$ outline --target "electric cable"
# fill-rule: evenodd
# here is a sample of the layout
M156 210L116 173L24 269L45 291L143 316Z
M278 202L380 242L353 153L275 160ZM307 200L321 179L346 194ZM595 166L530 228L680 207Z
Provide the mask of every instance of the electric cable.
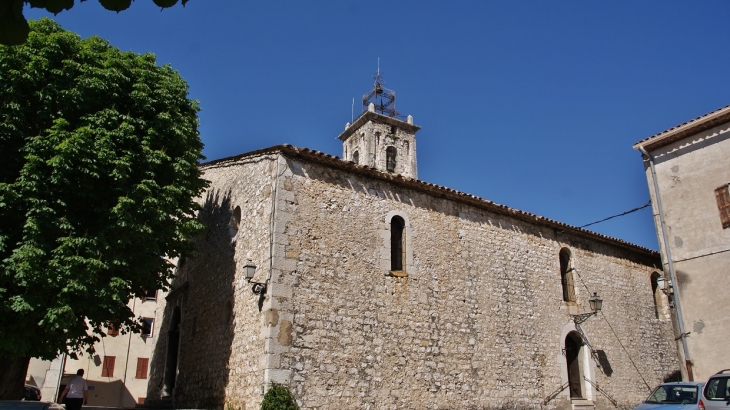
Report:
M590 223L585 225L579 226L579 228L585 228L585 227L600 223L611 219L629 214L637 211L647 207L651 205L651 201L650 199L647 203L641 206L622 213L605 218L595 222Z

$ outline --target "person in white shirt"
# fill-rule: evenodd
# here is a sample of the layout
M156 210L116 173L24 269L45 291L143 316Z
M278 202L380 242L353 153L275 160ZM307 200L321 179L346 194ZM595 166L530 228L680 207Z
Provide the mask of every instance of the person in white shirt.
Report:
M60 401L61 402L66 404L66 410L80 410L82 406L87 404L88 400L88 387L86 382L83 378L84 373L84 369L79 369L76 376L71 379L61 394Z

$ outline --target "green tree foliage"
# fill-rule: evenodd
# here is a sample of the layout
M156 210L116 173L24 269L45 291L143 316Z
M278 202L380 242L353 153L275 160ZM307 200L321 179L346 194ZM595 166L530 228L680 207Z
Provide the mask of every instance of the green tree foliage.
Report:
M75 0L0 0L0 44L7 45L18 45L25 42L30 29L28 23L23 14L23 8L25 4L29 4L32 8L42 8L55 15L65 10L69 10L74 6ZM105 9L118 12L125 10L130 7L133 0L99 0L99 2ZM165 8L171 7L177 4L178 0L151 0L158 6ZM181 0L181 3L184 7L188 0ZM80 0L81 3L87 0Z
M91 346L111 326L126 332L140 329L127 302L134 296L143 296L146 290L166 288L172 278L173 267L169 260L192 251L189 239L203 228L194 216L198 207L192 199L200 195L208 183L201 179L198 161L203 158L198 129L198 102L187 98L188 84L169 66L157 66L154 55L122 52L96 36L83 40L47 18L31 22L29 39L24 46L0 46L0 358L38 357L50 360L60 352L78 352Z
M271 385L265 395L261 405L261 410L300 410L295 400L290 391L286 386L272 382Z

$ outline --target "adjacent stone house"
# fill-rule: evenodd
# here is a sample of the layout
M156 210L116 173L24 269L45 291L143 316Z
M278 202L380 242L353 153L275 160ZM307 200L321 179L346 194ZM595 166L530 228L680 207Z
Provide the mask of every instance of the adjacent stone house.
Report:
M199 217L208 226L195 257L180 261L174 285L157 320L161 336L153 357L148 396L172 401L177 408L257 408L270 381L287 384L303 409L358 409L625 408L638 404L655 385L680 369L665 299L654 299L651 277L662 270L658 252L501 205L479 197L417 180L415 134L419 129L410 117L405 121L377 113L372 106L338 137L343 141L343 158L285 144L203 164L204 177L211 181ZM589 298L595 294L602 299L602 310L590 316ZM250 282L244 272L256 269Z
M728 268L730 262L730 105L677 126L636 143L634 148L642 152L653 206L653 214L659 240L665 275L653 279L658 296L663 293L661 289L672 297L675 329L678 340L678 349L684 364L682 371L685 379L703 381L719 370L730 368L730 318L726 313L730 307L730 294L728 290Z

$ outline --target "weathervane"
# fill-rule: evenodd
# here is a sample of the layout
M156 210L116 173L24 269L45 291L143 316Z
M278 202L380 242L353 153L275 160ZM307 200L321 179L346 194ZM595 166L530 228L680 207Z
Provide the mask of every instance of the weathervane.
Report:
M374 89L368 93L363 95L362 100L362 110L366 111L371 103L373 104L376 112L392 117L398 117L399 115L395 108L395 100L396 98L395 91L388 89L383 86L384 82L380 72L379 59L378 57L378 63L377 72L374 77Z

